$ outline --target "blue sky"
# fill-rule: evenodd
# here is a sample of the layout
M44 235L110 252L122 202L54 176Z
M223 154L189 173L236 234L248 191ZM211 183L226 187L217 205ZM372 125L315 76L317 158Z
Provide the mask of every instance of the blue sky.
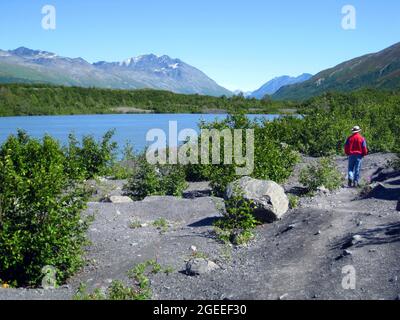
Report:
M63 56L82 57L91 62L102 60L119 61L130 57L148 53L165 54L178 58L200 69L220 84L230 89L254 90L273 77L286 74L294 76L306 72L314 73L343 61L363 54L377 51L400 41L400 1L396 0L303 0L142 0L45 0L2 0L0 4L0 49L12 49L21 46L55 52ZM45 4L55 5L57 12L57 29L48 32L41 27L41 9ZM341 29L342 7L349 4L357 9L357 25L355 30L345 30Z

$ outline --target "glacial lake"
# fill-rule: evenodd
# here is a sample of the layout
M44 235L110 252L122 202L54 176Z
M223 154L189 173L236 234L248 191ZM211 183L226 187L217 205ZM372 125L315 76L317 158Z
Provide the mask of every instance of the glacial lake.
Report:
M4 142L7 137L11 134L15 134L18 129L23 129L31 136L37 138L42 138L45 134L49 134L64 144L68 141L68 135L73 132L79 139L84 135L92 135L97 139L101 139L105 132L111 129L115 129L115 134L112 140L116 142L121 149L127 142L131 143L136 151L144 150L145 146L151 144L151 142L146 142L146 135L149 130L154 129L161 129L165 131L168 139L168 131L170 121L176 121L178 132L183 129L192 129L199 131L198 126L199 122L203 120L207 122L224 119L228 115L220 114L111 114L109 115L83 115L59 116L0 117L0 143ZM251 119L258 118L272 120L280 116L278 115L267 115L247 115Z

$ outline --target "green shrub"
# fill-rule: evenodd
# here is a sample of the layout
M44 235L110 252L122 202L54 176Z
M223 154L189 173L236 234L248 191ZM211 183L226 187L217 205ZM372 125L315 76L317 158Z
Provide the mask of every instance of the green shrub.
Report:
M343 179L342 175L338 170L335 164L331 158L323 158L318 161L318 163L313 165L309 165L300 172L300 176L299 180L301 184L305 186L310 193L315 192L318 188L323 186L331 191L337 189L341 186Z
M224 217L214 223L215 230L219 239L225 242L230 242L239 245L246 243L253 238L253 230L259 223L252 213L253 210L251 201L244 200L241 196L235 196L225 201L225 210L219 208Z
M187 185L185 178L185 173L184 168L180 165L153 165L147 162L144 153L139 158L135 167L132 175L124 189L129 196L136 200L141 200L148 196L155 195L162 195L181 196Z
M92 135L84 136L80 144L73 134L69 134L69 144L64 150L67 160L66 170L70 177L77 179L81 178L90 179L98 175L106 175L111 174L111 170L112 166L115 161L117 145L116 143L111 141L114 134L114 130L111 130L105 133L101 141L96 141Z
M123 151L123 155L122 159L113 163L111 168L110 171L110 175L111 175L113 179L119 180L123 180L127 179L133 175L135 166L137 161L135 153L134 153L132 145L128 143L125 144Z
M233 114L228 116L226 120L213 122L208 124L200 123L200 129L215 129L222 130L226 129L231 130L233 137L233 130L238 129L246 130L247 129L254 130L254 170L250 176L259 179L267 179L275 181L279 183L285 181L291 174L294 167L298 160L298 155L290 145L284 144L275 137L269 122L260 123L259 121L251 121L243 114ZM211 164L211 158L209 165L199 165L198 169L210 182L214 195L219 196L223 196L225 192L227 185L237 179L236 169L242 167L236 163L228 164ZM220 159L224 160L224 138L221 136L220 145ZM246 142L243 138L242 145L243 150L246 150ZM212 148L212 143L210 143L210 151Z
M65 173L66 167L66 158L58 142L46 135L41 141L29 138L25 133L20 131L17 136L10 136L0 149L0 278L7 282L14 282L18 285L39 285L43 277L42 268L48 265L56 268L56 281L61 283L77 270L82 264L82 246L86 243L85 232L87 228L87 221L82 220L80 213L85 206L87 196L85 192L74 184Z

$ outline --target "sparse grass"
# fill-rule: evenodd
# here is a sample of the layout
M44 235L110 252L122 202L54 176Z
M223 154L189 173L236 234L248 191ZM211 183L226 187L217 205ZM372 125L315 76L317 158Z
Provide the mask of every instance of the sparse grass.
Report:
M233 239L233 243L236 245L244 245L248 244L251 240L253 240L255 236L253 232L250 230L244 230L244 231L240 233Z
M164 268L163 272L168 275L174 272L174 268L171 266L166 266L168 267Z
M194 253L193 251L191 258L197 258L208 259L209 257L206 253L199 251L195 251Z
M87 286L82 283L74 297L75 300L147 300L151 298L152 294L150 286L150 281L148 277L149 273L155 274L162 272L169 274L174 270L170 267L162 268L160 264L155 260L149 260L137 265L128 272L128 277L136 282L131 287L123 284L123 282L118 280L114 280L105 292L98 288L94 289L92 293L87 293Z
M221 249L220 254L222 259L227 262L231 262L232 260L232 246L228 244L224 244L222 248Z
M162 233L166 233L164 232L168 231L169 225L168 221L164 218L160 218L154 221L153 221L152 225L158 229Z
M291 194L288 194L289 203L289 207L292 209L294 209L298 207L299 201L299 197L295 195Z
M142 223L138 220L134 220L130 222L129 227L129 228L133 229L137 229L142 227Z

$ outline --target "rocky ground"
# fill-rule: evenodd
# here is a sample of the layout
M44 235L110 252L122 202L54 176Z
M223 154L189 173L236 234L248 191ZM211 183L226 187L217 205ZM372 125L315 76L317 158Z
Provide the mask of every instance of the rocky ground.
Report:
M387 161L395 157L390 154L375 154L365 158L363 175L365 179L380 182L366 198L360 197L360 190L344 187L334 193L321 193L312 198L302 198L298 207L289 211L281 221L257 227L255 239L246 247L238 247L222 244L215 239L212 224L220 215L217 209L223 200L210 197L206 183L193 184L185 195L186 199L170 197L149 197L143 201L117 204L97 202L105 193L120 194L122 182L113 182L111 186L104 187L89 205L85 214L94 215L95 219L89 230L89 237L92 243L87 249L87 263L83 270L69 281L67 285L53 290L0 289L0 299L71 299L81 283L86 283L89 290L99 287L106 288L114 279L120 279L129 284L126 274L134 265L153 258L164 267L171 267L172 272L168 274L162 272L150 276L153 299L391 299L398 299L400 292L400 203L400 173L389 170L382 170ZM196 276L188 276L185 271L186 261L195 255L204 257L216 263L219 268ZM288 193L302 193L297 181L300 168L316 159L305 158L284 187ZM356 289L343 289L344 267L355 272ZM158 230L152 223L161 218L167 219L167 227ZM335 160L344 175L346 169L346 158L339 157ZM139 227L131 228L132 222Z

